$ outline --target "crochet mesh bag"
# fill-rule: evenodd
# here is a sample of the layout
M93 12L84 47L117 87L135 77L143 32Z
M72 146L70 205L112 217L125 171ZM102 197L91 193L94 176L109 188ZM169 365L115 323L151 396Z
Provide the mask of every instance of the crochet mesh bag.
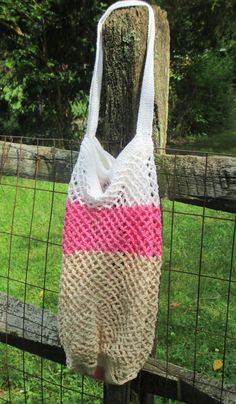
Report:
M149 356L153 345L158 304L158 298L161 262L161 215L152 138L152 129L154 102L154 75L153 70L155 27L154 14L152 9L146 2L129 0L116 3L109 7L98 23L97 50L90 95L87 128L71 178L69 186L63 234L63 260L60 287L58 321L60 339L66 353L67 365L70 369L99 378L113 384L122 384L135 378ZM146 59L138 114L136 135L115 159L105 151L95 136L98 122L103 62L102 41L102 25L109 14L115 9L127 6L146 6L149 11L149 22Z

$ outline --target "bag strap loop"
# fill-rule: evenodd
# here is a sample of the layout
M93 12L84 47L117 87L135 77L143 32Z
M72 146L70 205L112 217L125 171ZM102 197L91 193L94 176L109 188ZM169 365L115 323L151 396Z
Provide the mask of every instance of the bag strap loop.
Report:
M136 132L136 136L152 136L152 129L154 109L154 51L155 29L155 21L153 9L148 3L140 0L122 0L124 1L119 1L110 6L102 16L99 21L97 29L97 35L96 54L94 70L90 90L88 113L86 136L91 137L95 137L98 123L100 103L101 89L102 84L103 64L102 28L107 17L116 9L134 6L144 6L148 8L149 12L147 48L145 65L144 70L138 114Z

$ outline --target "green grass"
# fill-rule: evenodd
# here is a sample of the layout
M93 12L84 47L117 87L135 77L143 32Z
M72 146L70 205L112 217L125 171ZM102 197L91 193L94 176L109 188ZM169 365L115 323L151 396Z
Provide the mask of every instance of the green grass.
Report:
M166 356L165 347L167 340L169 344L169 361L191 369L196 359L196 366L198 372L203 372L212 377L221 378L222 372L214 372L212 368L213 361L217 359L224 359L224 371L227 382L236 384L236 365L235 361L236 349L236 308L235 304L236 290L236 258L234 258L232 274L231 269L232 248L234 231L234 214L214 211L207 209L203 228L202 208L176 203L174 207L175 212L173 220L172 247L172 256L170 256L171 230L172 215L166 212L164 216L164 260L162 280L159 319L160 331L159 335L158 356ZM229 320L227 334L226 357L223 358L225 328L227 312L227 301L229 289L229 282L230 272L232 276L230 299L228 316ZM169 325L168 336L161 322L165 323L168 314L169 316ZM180 304L175 308L168 308L168 303ZM201 236L203 230L202 258L200 262L201 250ZM168 201L164 206L169 209L173 204ZM195 342L195 334L196 320L198 329L197 337ZM196 342L196 358L193 355ZM196 310L199 300L199 311ZM236 252L236 246L234 246L234 255ZM201 275L199 284L199 270Z
M232 265L231 260L235 215L206 209L206 215L203 228L202 208L164 201L164 259L161 282L158 332L157 357L191 369L196 364L197 371L217 379L221 380L223 370L213 371L212 366L215 359L224 359L224 375L226 383L236 383L236 307L235 303L236 293L236 261L234 257L229 309L227 314L227 301L229 289L229 279ZM53 194L53 184L47 182L19 179L16 185L16 177L3 177L0 191L0 290L18 298L48 309L57 313L58 288L61 265L61 238L67 186L57 183ZM11 399L13 403L24 403L26 395L29 403L42 402L42 384L43 386L44 402L62 403L76 402L97 404L101 402L102 384L86 378L82 389L82 377L71 373L64 367L2 344L0 348L0 399L10 400L8 393L8 373L11 385ZM225 325L228 314L227 343L224 347ZM201 247L201 235L203 231L203 244ZM195 334L196 321L199 330ZM82 402L82 390L85 394ZM43 375L44 381L39 380ZM199 270L201 275L199 284Z
M224 132L209 136L207 135L188 137L182 140L181 139L176 142L170 144L169 147L173 148L190 150L191 151L207 152L216 153L220 153L234 155L236 156L236 128L231 129Z

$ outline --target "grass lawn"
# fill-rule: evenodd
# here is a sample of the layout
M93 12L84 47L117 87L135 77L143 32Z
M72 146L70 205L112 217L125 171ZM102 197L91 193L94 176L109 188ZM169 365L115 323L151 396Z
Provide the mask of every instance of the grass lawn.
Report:
M165 201L163 222L164 226L164 259L161 284L158 329L157 357L205 374L211 377L221 380L223 374L225 383L236 383L236 258L232 259L232 250L235 220L235 215L206 209L204 221L202 218L203 208ZM67 186L62 184L56 184L54 189L52 183L41 181L25 180L12 177L2 177L0 191L0 291L6 292L15 297L48 309L56 313L61 259L61 238ZM0 343L0 398L16 403L24 403L27 396L27 403L38 403L43 401L47 403L100 403L102 395L102 384L81 376L73 374L62 366L4 345ZM219 371L213 371L213 362L217 359L222 360L224 365ZM10 379L11 390L10 397L8 390L8 379ZM228 323L226 330L226 318Z
M236 156L236 127L221 133L209 136L208 135L204 135L197 137L198 136L193 137L189 137L185 139L177 141L177 142L170 145L171 148L182 149L194 151L203 152L219 153L228 154Z

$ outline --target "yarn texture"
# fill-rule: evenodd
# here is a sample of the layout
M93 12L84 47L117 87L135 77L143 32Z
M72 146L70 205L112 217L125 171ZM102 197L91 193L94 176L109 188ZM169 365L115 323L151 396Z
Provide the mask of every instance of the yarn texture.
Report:
M86 135L82 142L78 158L73 170L69 186L64 225L62 270L60 282L58 317L58 326L60 339L66 354L67 365L70 369L99 378L109 383L122 384L136 377L138 373L151 353L155 332L161 267L162 239L161 213L152 137L152 128L154 101L153 52L155 33L154 13L151 7L143 1L128 0L118 2L109 7L98 23L97 51L91 87ZM95 136L98 121L102 74L102 26L106 18L114 9L128 6L146 6L149 11L149 22L146 60L142 85L136 135L120 153L116 159L110 155L102 146Z

